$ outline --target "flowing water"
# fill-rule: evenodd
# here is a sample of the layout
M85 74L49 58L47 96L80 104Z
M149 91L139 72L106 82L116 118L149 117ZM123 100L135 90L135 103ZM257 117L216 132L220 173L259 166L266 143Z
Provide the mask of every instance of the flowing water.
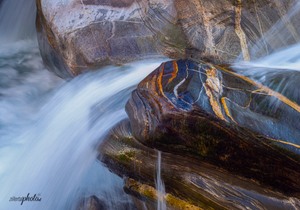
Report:
M165 196L166 192L165 191L165 187L163 181L161 177L161 151L157 151L157 164L156 169L157 173L156 176L156 180L155 185L156 183L156 189L158 193L157 206L157 210L166 210L166 205Z
M241 59L242 56L239 57L234 65L234 67L241 71L242 69L246 69L246 74L250 76L260 72L268 73L269 71L284 70L289 70L300 71L300 24L299 20L300 12L300 1L295 0L291 7L292 8L287 8L287 13L273 26L263 35L261 39L257 41L254 45L250 47L251 62L243 62Z
M9 42L22 39L26 39L31 38L35 36L35 26L34 22L35 22L36 13L35 0L2 0L2 3L0 5L0 42Z
M300 93L299 89L300 77L300 24L299 20L300 12L300 1L296 0L289 9L287 7L287 13L267 32L253 46L250 46L251 61L246 62L239 59L233 64L233 68L239 73L243 74L274 90L283 95L293 102L300 104ZM273 96L267 103L265 110L273 114L272 119L274 118L275 123L268 129L271 136L273 135L281 139L298 145L300 144L299 135L298 119L286 116L279 118L275 118L280 116L280 108L282 104ZM299 154L299 149L291 148L294 152ZM266 101L261 101L261 106ZM284 4L283 2L279 2L279 4ZM279 123L284 122L284 124Z
M287 49L294 45L299 44L300 40L300 24L299 20L300 12L300 0L294 0L292 4L286 3L283 1L274 1L273 3L282 10L277 12L281 13L286 12L286 14L281 17L266 33L264 33L260 40L256 41L250 48L250 56L252 61L257 60L261 61L265 60L265 57L281 50ZM286 60L287 59L291 61L294 56L298 52L288 51L293 53L291 54L285 54L283 58L280 59ZM258 19L261 15L263 19L263 14L258 14ZM275 60L277 62L281 62L283 61ZM241 60L242 56L239 57ZM284 63L289 64L290 63Z
M126 201L126 196L122 194L122 182L115 176L111 174L99 163L95 162L97 155L97 146L110 128L117 122L126 117L124 107L131 91L136 84L160 64L162 60L136 63L121 67L109 67L97 72L93 72L82 75L68 82L63 81L45 70L38 52L37 46L32 42L18 42L12 47L1 52L0 57L0 72L1 76L0 131L0 163L1 168L0 181L1 185L0 196L1 209L66 209L75 208L80 197L91 195L96 195L106 201L106 206L111 204L110 209L115 209L113 206ZM20 206L20 202L12 201L12 198L26 196L29 192L31 196L35 194L41 198L41 202L25 202ZM115 95L121 92L123 97Z
M264 34L261 39L256 42L253 46L250 46L251 62L245 62L240 60L241 56L237 60L237 62L233 64L233 68L240 73L250 77L288 97L291 100L300 103L300 92L297 87L300 82L300 24L299 20L300 12L300 1L295 0L291 7L287 8L287 12L275 25L271 27L269 31Z
M122 179L111 173L97 161L97 147L108 131L113 125L126 117L124 107L130 93L136 84L160 64L163 60L147 61L131 64L121 67L108 67L95 72L87 73L67 82L62 80L46 70L42 62L37 44L35 40L34 23L35 9L34 0L24 0L22 4L17 0L3 1L0 10L0 28L1 32L0 43L0 183L0 209L6 210L13 209L38 209L76 209L80 200L85 197L96 195L108 209L130 209L130 201L127 195L122 190L123 184ZM32 202L19 200L27 196L34 197ZM17 16L11 16L9 12Z

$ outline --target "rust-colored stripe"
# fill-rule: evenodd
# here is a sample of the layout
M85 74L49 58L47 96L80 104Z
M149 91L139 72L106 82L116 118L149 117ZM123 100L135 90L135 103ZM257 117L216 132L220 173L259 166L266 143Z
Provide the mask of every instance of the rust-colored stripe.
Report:
M163 90L162 82L162 78L164 73L165 63L163 63L160 68L160 69L157 79L157 83L159 91L162 95L166 98L166 97Z
M173 69L171 78L169 79L167 84L168 84L174 80L177 76L178 72L178 65L176 61L171 62L173 63Z

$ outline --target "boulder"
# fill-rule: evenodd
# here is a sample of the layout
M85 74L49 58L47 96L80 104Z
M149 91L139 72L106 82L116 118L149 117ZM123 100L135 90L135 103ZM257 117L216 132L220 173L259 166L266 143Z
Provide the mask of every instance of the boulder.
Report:
M65 78L74 76L87 70L110 64L120 64L139 59L163 55L173 58L194 58L213 61L215 63L229 63L240 57L247 60L269 53L276 49L293 43L298 40L298 19L288 19L284 17L294 4L293 0L280 1L266 0L255 1L251 0L225 0L221 2L217 0L206 1L200 0L140 0L136 1L130 0L70 0L66 1L50 0L37 0L38 15L37 20L38 41L43 59L52 71ZM271 38L261 37L280 19L283 24L279 32L272 30ZM290 38L284 43L273 42L272 36L275 32ZM252 45L261 50L252 52Z
M67 1L37 0L38 12L37 22L38 40L42 56L46 64L61 77L67 77L74 76L86 70L91 69L110 64L117 65L139 59L164 55L171 56L182 56L185 43L181 29L177 25L176 13L172 0L156 1L155 0L149 1L141 0L137 1L129 0L118 1L114 0L73 0Z
M266 185L259 183L253 179L243 177L203 160L193 157L187 153L181 155L165 152L161 152L161 179L164 184L166 193L161 196L166 204L167 209L254 209L296 209L300 207L300 202L299 197L295 198L289 197ZM100 146L100 154L99 158L108 168L121 177L126 177L124 185L125 192L129 193L132 197L138 209L156 209L158 195L162 194L156 189L158 165L158 150L146 146L137 140L132 134L130 124L128 120L124 120L115 126L105 140Z
M164 63L141 82L133 93L125 108L129 116L133 135L136 139L146 145L177 154L194 157L218 166L237 174L253 179L277 189L289 195L299 195L300 189L300 148L299 144L300 134L300 105L276 91L247 77L238 74L226 68L206 63L200 63L190 60L175 60Z

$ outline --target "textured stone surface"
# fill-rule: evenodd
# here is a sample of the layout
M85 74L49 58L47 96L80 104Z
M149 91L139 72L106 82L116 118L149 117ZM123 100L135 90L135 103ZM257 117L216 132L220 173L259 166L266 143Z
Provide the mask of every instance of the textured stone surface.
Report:
M197 63L190 60L179 60L164 63L140 83L125 107L130 119L133 135L140 141L148 145L184 155L189 154L250 178L255 178L261 182L278 188L287 193L296 194L300 193L300 159L299 132L300 106L285 96L244 76L239 75L229 70L206 63Z
M300 27L298 19L283 18L293 5L294 0L259 0L225 0L221 2L217 0L206 1L200 0L141 0L137 1L127 0L118 1L114 0L71 0L67 1L49 0L37 0L38 9L37 26L39 34L39 40L42 56L47 64L58 74L63 77L76 75L85 70L109 64L118 64L142 58L163 55L175 58L192 57L199 59L209 60L215 63L228 63L240 57L242 59L248 60L271 52L275 49L294 43L298 40L297 34ZM283 21L279 31L273 30L271 36L261 37L279 20ZM274 33L281 34L285 37L290 37L284 42L276 42L272 37ZM257 47L252 49L253 44Z
M171 0L166 0L159 3L155 1L113 1L109 0L103 1L90 0L82 1L78 0L66 1L54 1L50 0L42 1L38 0L38 16L37 26L39 34L39 40L41 52L46 64L53 68L57 69L56 73L63 77L74 76L85 70L94 68L110 64L120 64L139 59L150 57L156 57L163 54L170 56L174 54L178 56L183 54L184 41L183 36L176 24L176 17L173 16L175 12ZM166 45L164 40L171 40L172 46Z
M188 152L181 155L163 152L161 154L161 179L163 180L167 194L164 197L166 201L168 209L296 209L300 207L300 199L288 197L265 185L257 183L254 179L249 179L245 178L199 159L192 157ZM157 201L156 195L155 184L157 169L157 165L158 151L144 145L132 136L130 126L128 121L124 121L115 126L105 141L100 145L101 161L105 163L110 170L122 177L129 177L125 182L125 191L130 194L143 203L137 206L146 206L150 210L155 209ZM175 145L169 145L170 148Z

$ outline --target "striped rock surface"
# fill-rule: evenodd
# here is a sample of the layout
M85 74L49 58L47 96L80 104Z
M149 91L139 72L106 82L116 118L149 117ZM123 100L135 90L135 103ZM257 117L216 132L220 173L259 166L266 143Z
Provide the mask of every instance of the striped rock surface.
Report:
M189 60L179 60L164 63L140 83L126 106L126 110L129 116L133 134L138 140L148 145L179 154L192 155L247 177L253 178L267 184L280 189L287 193L300 194L300 148L299 144L300 136L300 105L283 95L247 77L238 74L224 68L206 63L199 63Z
M166 193L163 197L165 201L168 210L179 209L177 210L222 209L296 209L300 209L300 199L287 196L277 190L257 182L255 179L242 177L207 162L207 161L192 157L187 153L180 155L167 152L161 152L160 165L161 178L164 184ZM159 194L155 188L157 180L158 152L157 150L144 145L133 137L128 119L117 124L111 131L104 142L100 146L99 150L101 155L99 158L110 170L125 179L125 192L133 196L138 209L156 209L157 205L157 199Z
M208 1L198 0L71 0L37 0L38 10L37 24L38 38L42 56L46 64L61 77L72 77L86 70L109 64L119 64L138 59L163 55L173 58L193 57L209 60L215 63L228 63L240 57L245 60L249 60L271 52L275 49L292 44L299 41L300 27L298 27L298 18L290 18L286 15L294 6L295 0L241 0L214 0ZM274 26L269 35L262 36ZM277 21L282 21L281 27L276 26ZM274 33L280 38L274 40ZM253 44L257 48L252 48Z

